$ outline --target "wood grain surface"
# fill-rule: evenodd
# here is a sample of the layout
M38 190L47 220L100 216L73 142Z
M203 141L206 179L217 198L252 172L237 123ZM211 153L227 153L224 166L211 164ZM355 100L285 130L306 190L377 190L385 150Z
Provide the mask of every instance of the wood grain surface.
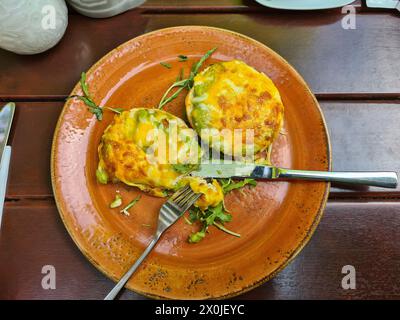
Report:
M68 235L59 217L53 198L50 180L50 150L54 129L65 98L78 80L80 74L113 48L134 37L161 28L180 25L204 25L230 29L258 40L275 50L291 63L303 76L318 98L325 115L331 138L334 170L392 170L400 173L399 153L400 91L400 22L398 12L378 9L367 9L361 1L356 1L356 30L346 30L342 28L343 13L338 9L315 12L290 12L265 8L250 0L224 0L220 1L196 0L148 0L139 8L113 18L97 20L88 18L71 11L69 17L69 26L63 39L56 47L41 55L21 56L0 49L0 101L17 101L17 111L10 140L13 149L3 223L0 230L0 299L101 299L114 284L95 269L83 256ZM311 241L294 261L275 278L258 288L238 297L242 299L399 299L400 242L400 187L394 190L375 188L352 188L336 185L331 188L330 200L321 223ZM354 265L357 273L357 290L343 290L341 286L343 265ZM41 286L43 265L54 265L57 273L57 289L45 291ZM145 299L132 292L124 291L120 299Z
M343 16L340 12L325 11L317 14L310 12L301 13L295 12L249 14L142 14L136 9L113 18L99 21L78 15L71 15L66 35L56 47L43 54L32 56L20 56L4 51L0 51L0 98L4 99L22 96L67 96L83 70L86 70L101 57L120 44L141 34L161 28L182 25L205 25L228 29L251 37L265 44L280 54L299 71L316 94L340 94L351 95L365 93L380 97L389 94L395 97L400 97L400 51L399 20L396 14L388 13L383 20L380 13L365 13L356 15L356 30L343 30L341 23Z
M226 13L239 12L251 12L280 11L276 9L266 7L253 0L221 0L217 1L211 0L174 0L170 1L158 0L147 0L140 8L145 12L191 12L196 13L204 11L205 12L222 12ZM357 11L361 11L372 10L372 8L368 8L362 4L362 0L356 0L350 4L355 7ZM342 9L338 8L336 9L331 9L330 11L336 10L337 11Z
M340 171L359 170L380 170L397 171L400 175L400 165L398 158L400 151L400 140L393 133L400 122L400 102L322 101L320 103L326 119L331 139L334 170ZM41 199L52 197L52 191L49 174L50 160L50 152L52 137L63 102L19 102L17 106L16 125L13 126L13 132L11 142L13 150L7 194L7 199L30 198L37 198ZM370 187L355 187L334 185L330 195L330 199L345 198L400 198L400 186L396 189L386 189Z
M392 202L372 202L367 205L363 202L330 202L319 226L310 242L294 261L275 278L263 285L238 297L240 299L313 299L398 298L400 285L398 274L400 266L400 253L398 249L400 238L400 204ZM0 299L102 299L114 283L105 277L84 258L67 233L52 202L35 201L35 203L12 202L7 204L0 240ZM341 288L342 268L346 265L352 265L356 268L357 290L345 290ZM41 272L44 265L53 265L56 270L56 290L44 290L41 285L43 276ZM144 297L129 291L124 291L120 299L143 299Z

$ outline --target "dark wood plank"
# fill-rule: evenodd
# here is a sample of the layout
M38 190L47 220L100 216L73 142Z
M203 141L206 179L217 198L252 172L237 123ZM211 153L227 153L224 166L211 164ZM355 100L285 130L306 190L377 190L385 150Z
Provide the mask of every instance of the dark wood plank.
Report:
M398 274L400 267L400 252L398 248L400 220L400 204L391 202L361 203L333 202L328 205L319 227L310 242L295 260L273 280L262 286L239 297L243 299L400 299L400 281ZM355 267L356 273L356 290L342 290L341 282L343 275L341 271L344 265L351 265Z
M400 54L399 19L396 13L357 13L357 30L344 30L341 25L342 14L336 11L310 12L268 12L260 14L140 14L140 9L136 9L110 19L100 20L87 18L80 15L71 15L66 35L56 47L43 54L32 56L19 56L0 49L0 98L34 95L65 96L70 92L82 71L87 69L101 57L116 46L142 33L166 27L181 25L201 25L221 27L242 33L264 43L285 57L303 76L316 94L366 94L370 97L382 94L391 94L396 97L400 96L400 80L398 76L400 72Z
M379 171L396 171L400 178L400 167L398 159L400 152L400 142L397 135L400 118L400 101L393 103L381 103L373 102L369 103L361 102L332 102L324 101L321 104L327 123L330 134L332 149L332 166L333 170L342 171L354 170ZM356 187L340 188L336 185L331 191L330 198L351 197L396 197L400 196L400 186L396 189L387 189L371 187Z
M50 177L50 154L53 134L59 114L63 105L62 102L43 102L39 103L17 103L17 109L12 129L11 141L12 149L12 156L9 174L7 197L15 198L20 196L27 197L47 197L52 196Z
M262 13L264 14L196 15L149 15L149 22L148 29L153 30L178 25L206 25L229 29L251 37L265 44L280 54L294 66L305 79L315 93L393 93L400 94L400 80L398 76L400 69L400 39L398 32L400 26L397 14L357 14L356 30L344 30L341 23L344 15L339 12L323 12L316 14L312 12L284 12L274 13Z
M221 0L217 1L211 0L174 0L170 1L160 0L147 0L141 7L145 8L158 7L193 7L197 6L214 7L221 6L219 7L234 6L246 6L253 1L239 0Z
M218 1L208 0L175 0L171 1L159 0L148 0L140 7L147 12L197 12L201 11L214 12L255 12L271 10L277 10L275 9L269 8L262 5L253 0L222 0ZM351 4L360 10L363 6L361 0L357 0Z
M109 280L93 267L84 257L75 245L64 227L53 202L44 202L36 201L32 203L26 203L24 207L16 203L9 203L4 213L3 221L0 234L0 299L102 299L107 292L113 287L113 282ZM53 265L56 270L56 290L44 290L41 285L43 275L41 272L44 265ZM139 295L126 291L121 298L140 299Z
M226 7L230 8L247 7L251 5L250 1L242 0L222 0L218 1L206 0L174 0L170 1L156 0L148 0L140 7L145 9L164 8L222 8L226 8Z
M400 120L400 108L399 103L371 102L334 102L322 101L321 105L324 111L332 142L333 166L335 170L392 170L400 173L400 165L398 158L400 151L400 143L396 134ZM53 196L50 181L50 153L52 138L57 119L62 107L63 102L26 102L17 104L16 122L13 128L12 143L13 151L7 195L8 199L29 198L45 198ZM358 198L362 197L371 198L378 197L391 198L400 197L400 187L394 190L388 189L362 187L354 188L336 187L331 189L331 198Z
M400 220L400 204L388 202L366 203L348 203L335 202L329 203L322 221L311 241L293 262L275 278L262 286L239 297L245 299L400 299L400 280L397 275L400 265L400 253L398 249ZM112 287L113 283L93 267L81 254L65 230L52 202L35 201L34 204L26 203L7 203L0 238L0 299L101 299L108 290ZM353 265L356 269L356 290L345 290L341 289L342 269L343 265ZM44 265L53 265L56 269L56 290L43 290L41 286L42 275L41 270ZM125 290L121 299L139 299L144 298L134 293Z

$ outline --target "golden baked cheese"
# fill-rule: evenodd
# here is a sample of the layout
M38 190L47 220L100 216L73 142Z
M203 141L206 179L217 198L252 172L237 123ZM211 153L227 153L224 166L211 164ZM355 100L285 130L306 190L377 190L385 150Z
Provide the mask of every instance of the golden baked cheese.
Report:
M186 107L188 118L192 126L205 141L213 148L226 154L236 157L242 157L246 155L255 155L255 160L262 161L270 145L278 135L283 123L284 107L278 90L270 78L239 60L217 63L210 66L200 73L194 79L194 84L186 98Z
M98 148L99 162L96 174L97 178L100 183L116 182L120 181L128 185L137 187L155 196L166 196L168 192L176 190L184 185L189 184L195 192L204 194L197 202L199 207L204 208L217 205L223 200L222 190L217 181L210 183L200 178L187 176L186 173L198 166L201 153L196 132L187 126L184 121L167 112L157 109L135 108L115 116L114 120L105 130Z

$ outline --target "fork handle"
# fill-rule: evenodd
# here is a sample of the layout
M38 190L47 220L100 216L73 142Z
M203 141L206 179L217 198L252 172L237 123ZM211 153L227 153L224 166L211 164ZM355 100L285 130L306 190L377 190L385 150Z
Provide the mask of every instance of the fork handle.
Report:
M132 275L147 256L153 248L158 241L160 237L154 237L145 250L142 254L131 267L123 276L115 286L104 299L105 300L113 300L125 285Z
M374 171L366 172L335 172L315 171L297 170L293 170L287 169L279 168L276 177L278 178L297 179L301 179L325 181L344 183L358 184L388 188L397 188L398 178L396 172L372 172Z

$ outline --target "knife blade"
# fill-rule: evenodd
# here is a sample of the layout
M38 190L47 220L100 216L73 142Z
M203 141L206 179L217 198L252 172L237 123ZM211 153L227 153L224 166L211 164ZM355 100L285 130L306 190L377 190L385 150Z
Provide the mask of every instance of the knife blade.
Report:
M284 179L311 180L331 182L346 183L364 185L375 186L387 188L396 188L398 181L397 173L390 171L343 171L339 172L323 171L297 170L280 168L272 166L266 166L254 164L233 162L229 163L213 163L201 164L198 170L191 172L191 175L206 178L242 178L265 179Z
M1 158L0 167L0 228L3 214L4 202L6 191L8 176L11 154L11 147L7 145L8 139L10 132L15 111L15 103L7 103L0 111L0 154Z
M3 155L3 152L8 140L9 135L15 111L15 103L9 102L11 103L6 104L0 111L0 155Z
M254 164L234 162L230 163L224 163L215 162L207 164L201 164L198 170L190 172L192 176L196 176L208 178L238 178L242 177L255 178L273 178L272 173L274 167L262 166Z

